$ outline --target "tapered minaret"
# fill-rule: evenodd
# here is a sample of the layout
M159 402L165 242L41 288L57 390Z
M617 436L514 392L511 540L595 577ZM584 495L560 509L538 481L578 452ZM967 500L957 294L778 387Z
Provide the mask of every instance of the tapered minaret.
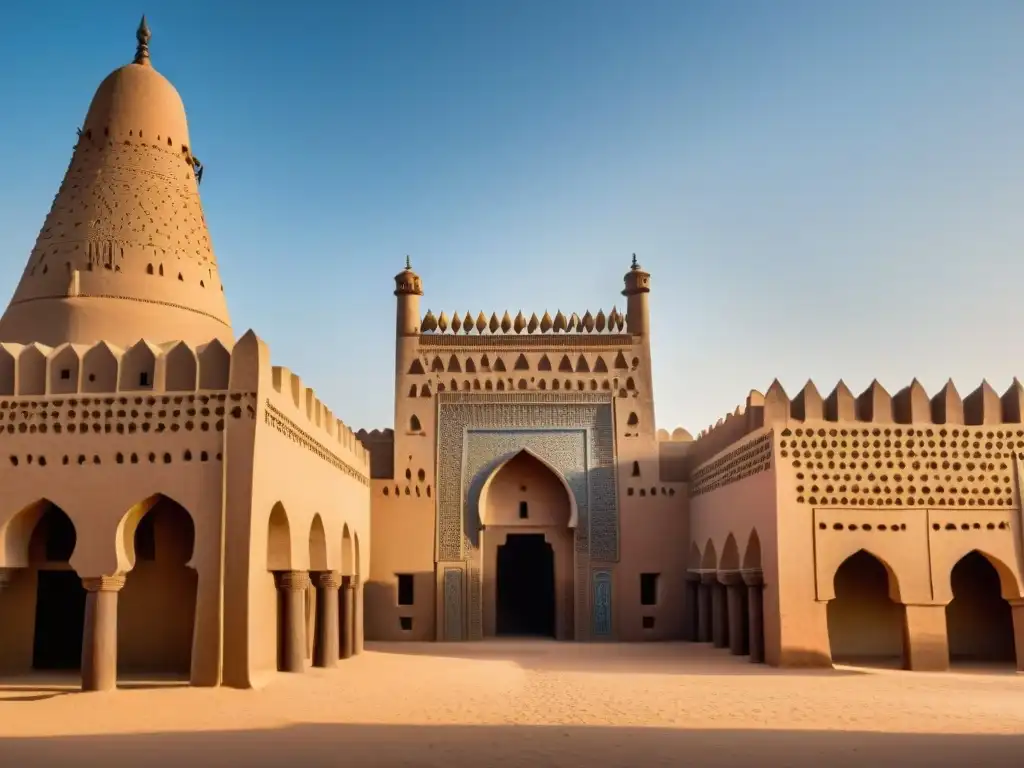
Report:
M90 105L68 169L9 306L0 321L0 341L57 345L64 342L89 344L102 340L124 347L144 338L157 343L179 339L196 345L217 338L230 345L233 338L222 285L199 198L198 182L203 170L192 150L183 102L172 84L152 67L149 50L150 32L144 16L137 32L137 51L133 62L114 71L100 85Z

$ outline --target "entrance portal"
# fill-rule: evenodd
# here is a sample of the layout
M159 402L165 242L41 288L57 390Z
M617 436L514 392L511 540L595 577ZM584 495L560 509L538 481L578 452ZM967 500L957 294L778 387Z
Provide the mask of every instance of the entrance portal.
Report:
M545 540L544 534L509 534L505 544L498 547L496 574L496 630L498 635L509 635L555 637L555 578L553 549Z
M39 670L76 670L80 668L81 660L86 598L86 592L77 573L72 570L39 570L38 577L33 652L33 668Z

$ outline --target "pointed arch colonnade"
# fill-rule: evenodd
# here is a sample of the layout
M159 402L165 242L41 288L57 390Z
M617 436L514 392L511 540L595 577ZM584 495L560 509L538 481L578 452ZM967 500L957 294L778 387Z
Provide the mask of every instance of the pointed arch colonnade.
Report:
M200 648L217 624L206 610L217 605L201 595L216 587L216 576L196 567L197 526L190 510L168 495L159 491L128 507L84 510L74 507L74 499L63 499L60 506L48 498L37 499L0 519L0 673L22 673L30 671L80 671L83 690L103 690L115 687L118 673L170 676L202 682L211 668L211 658Z
M765 662L763 592L764 588L760 539L755 528L748 537L742 559L735 538L731 533L726 539L721 558L717 555L713 542L709 539L702 554L695 543L691 550L684 607L684 639L692 642L711 643L717 648L728 648L732 655L747 656L752 663Z
M272 576L275 590L273 651L278 672L303 672L310 665L329 669L363 651L363 591L359 534L343 523L339 541L332 542L320 514L314 514L309 525L308 537L294 537L292 521L280 501L273 506L268 522L266 566ZM308 547L308 560L300 548L304 541Z

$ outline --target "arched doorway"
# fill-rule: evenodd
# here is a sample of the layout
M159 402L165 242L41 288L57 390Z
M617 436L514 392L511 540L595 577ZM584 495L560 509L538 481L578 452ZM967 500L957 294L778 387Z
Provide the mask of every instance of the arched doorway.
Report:
M863 549L844 560L837 570L834 579L835 598L827 604L828 629L832 658L834 662L867 664L885 666L900 666L903 656L903 606L892 600L891 595L895 594L894 585L888 569L881 561Z
M485 483L480 493L479 508L483 532L482 537L484 588L484 636L531 636L567 639L572 638L573 574L573 540L574 506L571 493L562 477L533 453L523 449L499 465Z
M79 576L68 564L77 543L76 529L69 517L58 507L48 502L42 502L43 510L29 540L29 568L24 572L27 577L35 576L35 604L32 647L32 669L44 671L63 671L80 670L81 663L86 594Z
M1011 606L1002 596L1000 575L989 559L978 551L972 551L959 560L951 572L952 601L947 605L946 614L950 661L971 663L986 662L1011 663L1015 661L1014 631Z
M118 672L188 677L191 670L198 575L188 564L192 557L195 544L195 528L190 514L178 503L162 495L156 495L133 507L128 513L125 529L126 539L130 534L131 548L127 551L134 564L128 574L119 598L118 623ZM134 520L134 533L130 528Z
M289 614L292 609L288 602L292 598L286 589L280 589L276 579L292 571L291 536L289 517L283 505L278 501L272 508L267 523L267 544L266 559L267 563L266 596L267 601L264 605L266 612L266 625L273 628L273 633L265 638L266 644L265 648L268 664L278 671L288 671L289 665L294 665L295 660L291 658L291 641L288 636L290 624L293 619Z

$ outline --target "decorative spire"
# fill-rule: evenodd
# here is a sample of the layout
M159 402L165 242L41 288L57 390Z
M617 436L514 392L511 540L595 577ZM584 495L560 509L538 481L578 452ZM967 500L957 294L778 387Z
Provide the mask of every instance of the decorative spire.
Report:
M638 262L637 257L633 252L632 257L631 270L637 271L642 268Z
M135 58L133 63L142 65L146 65L150 64L149 44L151 37L151 32L148 26L145 15L143 15L136 33L137 47Z
M405 268L406 271L411 271L411 260L409 255L406 255L406 259Z

